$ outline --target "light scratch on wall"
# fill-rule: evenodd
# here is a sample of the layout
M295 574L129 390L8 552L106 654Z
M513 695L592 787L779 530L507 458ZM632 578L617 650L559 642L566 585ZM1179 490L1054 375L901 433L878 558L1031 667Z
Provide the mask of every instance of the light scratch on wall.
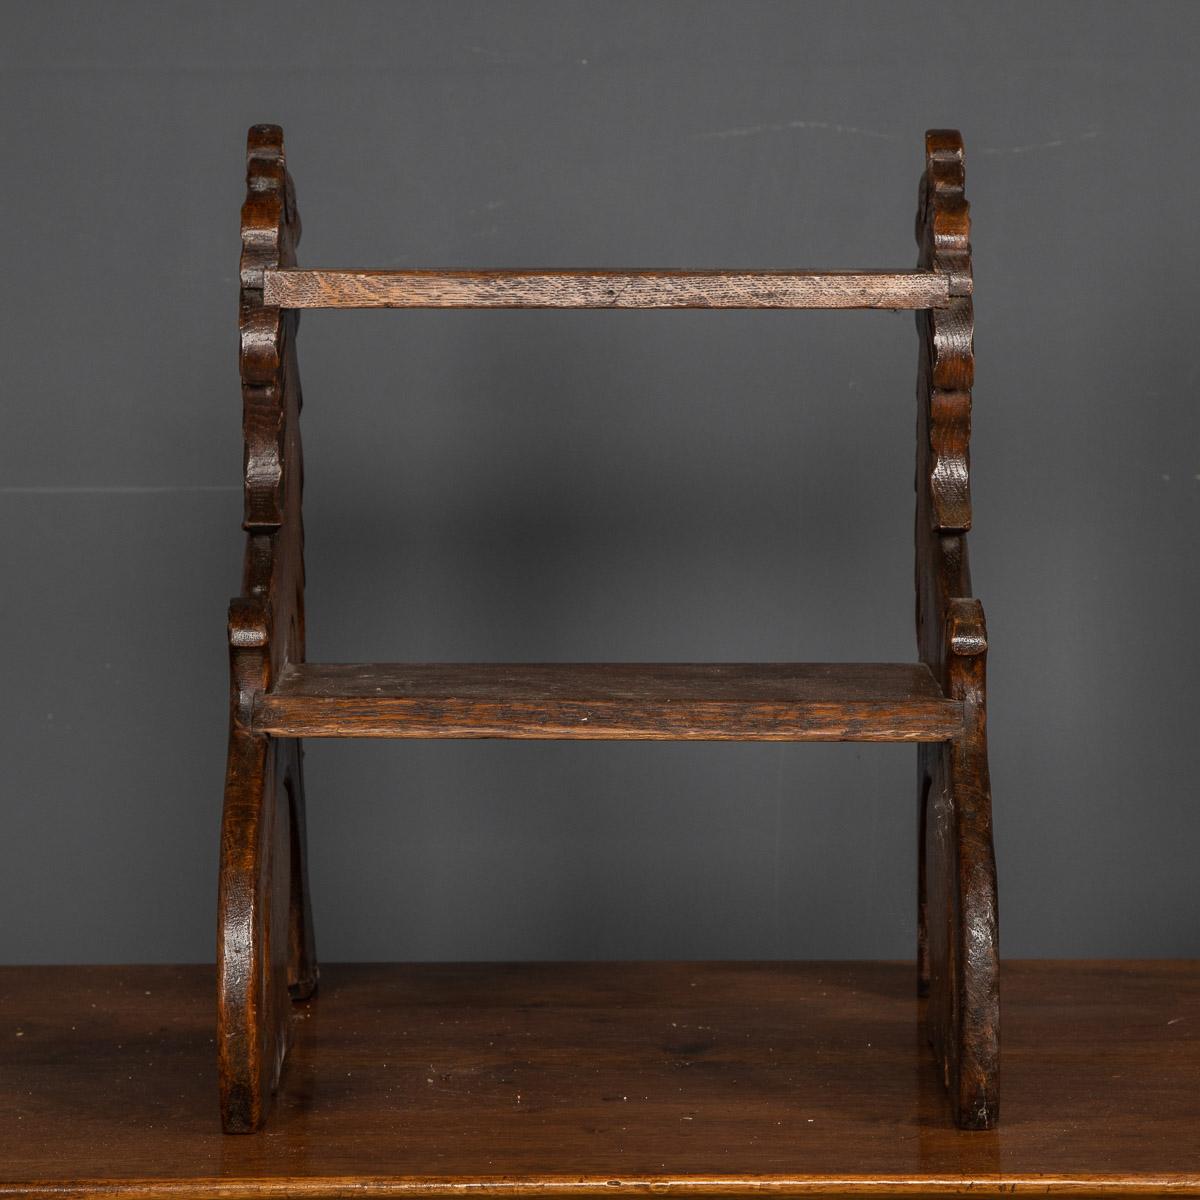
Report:
M1044 142L1006 147L983 147L979 153L990 155L998 155L1007 154L1018 155L1048 149L1052 149L1093 140L1099 136L1101 130L1092 130L1079 135L1067 138L1059 138Z
M171 486L30 486L0 487L0 494L50 495L69 494L91 495L98 494L163 494L167 493L214 492L222 493L243 491L241 485L173 485Z
M765 133L799 130L813 130L885 140L895 140L893 135L875 130L823 121L793 120L788 122L769 123L702 132L693 136L697 139L721 139L753 136Z

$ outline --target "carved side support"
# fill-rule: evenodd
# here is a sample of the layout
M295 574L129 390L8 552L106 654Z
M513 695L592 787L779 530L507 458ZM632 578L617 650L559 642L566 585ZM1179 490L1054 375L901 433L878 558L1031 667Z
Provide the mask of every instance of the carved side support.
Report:
M962 287L947 308L919 312L920 358L918 389L916 544L917 633L919 653L947 694L964 702L964 732L952 742L919 747L918 987L930 997L927 1014L930 1038L942 1069L959 1126L989 1129L997 1120L999 1047L998 930L985 724L986 635L981 605L972 596L966 534L971 525L969 446L973 376L973 305ZM969 205L965 201L962 139L955 131L932 131L926 135L926 161L917 220L918 266L970 280L971 270Z
M317 981L306 873L304 803L300 743L253 733L251 715L255 695L268 688L286 663L304 660L302 460L298 421L301 399L294 345L296 316L262 304L262 271L265 266L294 264L300 224L283 154L282 133L276 126L257 126L248 137L247 198L242 211L240 349L245 445L245 528L248 532L241 593L230 605L231 723L222 830L218 912L218 1041L222 1119L227 1132L251 1131L264 1121L288 1045L290 999L310 995Z

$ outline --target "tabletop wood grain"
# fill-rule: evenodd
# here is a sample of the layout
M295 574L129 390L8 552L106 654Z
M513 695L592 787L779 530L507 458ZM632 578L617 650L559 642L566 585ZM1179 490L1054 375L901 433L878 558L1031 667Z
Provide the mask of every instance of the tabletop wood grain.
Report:
M276 1112L260 1135L222 1136L217 1112L211 967L0 967L0 1197L279 1198L505 1195L803 1195L1200 1194L1200 962L1005 963L1004 1121L993 1132L959 1132L919 1031L911 964L818 963L365 965L325 967L319 994L302 1006Z

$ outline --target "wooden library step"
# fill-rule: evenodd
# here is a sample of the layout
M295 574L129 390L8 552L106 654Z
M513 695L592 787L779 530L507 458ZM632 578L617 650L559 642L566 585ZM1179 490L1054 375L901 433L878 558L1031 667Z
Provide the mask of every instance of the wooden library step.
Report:
M960 1129L991 1130L999 1117L998 925L986 728L986 625L968 570L966 537L972 523L968 445L974 371L970 224L961 136L951 129L927 132L915 230L919 251L915 269L894 271L558 269L373 271L301 268L296 255L302 227L279 126L258 125L247 136L247 195L242 209L239 314L247 540L241 594L230 603L228 626L232 701L221 837L216 1043L223 1130L248 1134L264 1127L290 1039L300 1036L292 1005L310 996L318 976L309 905L300 737L334 737L917 742L918 989L928 995L923 1030ZM295 341L301 308L736 309L909 309L917 312L916 565L917 664L437 664L307 665L306 655L299 371ZM469 1185L441 1195L504 1194L505 1187ZM710 1122L692 1130L708 1146L725 1144ZM560 1186L538 1180L522 1195L560 1196ZM728 1195L725 1182L680 1188L680 1192ZM587 1128L626 1121L613 1107L608 1118L587 1112ZM628 1185L605 1168L595 1194ZM315 1084L321 1094L340 1085L341 1069ZM792 1094L792 1072L806 1069L788 1061L780 1087ZM314 1081L300 1060L301 1089L311 1097ZM280 1193L303 1200L289 1181Z
M299 664L287 666L271 691L258 695L253 718L256 732L288 737L499 738L534 739L845 741L935 742L950 739L962 730L962 704L945 696L925 664L681 664L482 664Z

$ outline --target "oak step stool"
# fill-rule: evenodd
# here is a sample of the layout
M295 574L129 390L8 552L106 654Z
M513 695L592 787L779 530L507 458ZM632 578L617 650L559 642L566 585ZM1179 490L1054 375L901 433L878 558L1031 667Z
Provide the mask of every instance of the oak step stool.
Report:
M918 268L910 271L307 271L295 265L300 222L279 126L261 125L248 132L247 198L241 216L240 366L244 412L246 550L241 594L230 605L231 717L221 845L218 927L218 1039L222 1122L227 1132L254 1131L265 1119L288 1046L290 1000L308 998L318 983L306 872L301 737L865 741L918 743L918 987L928 995L927 1027L960 1127L991 1128L998 1116L998 987L997 908L985 726L986 635L982 607L972 595L965 537L971 521L968 463L973 357L972 277L961 137L954 131L929 132L917 220ZM919 337L916 536L917 664L309 664L305 658L300 389L295 344L298 309L363 308L868 308L916 311Z

